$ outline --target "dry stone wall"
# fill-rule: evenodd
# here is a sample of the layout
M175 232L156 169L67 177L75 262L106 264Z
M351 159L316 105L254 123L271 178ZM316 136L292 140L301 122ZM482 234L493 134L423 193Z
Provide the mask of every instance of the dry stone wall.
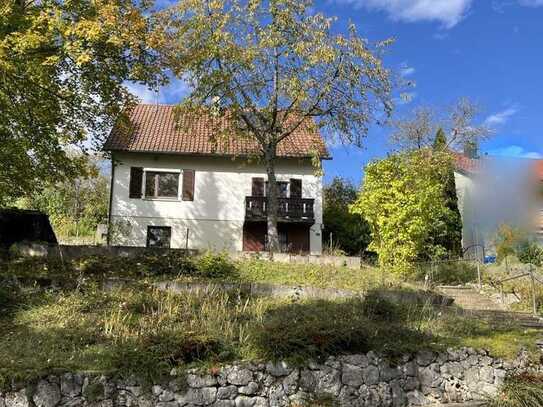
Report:
M104 407L124 406L131 407L193 407L202 406L225 407L268 407L312 405L316 400L325 399L338 406L420 406L434 403L460 402L483 399L490 395L494 395L508 374L527 371L542 372L541 366L531 365L523 354L515 362L506 362L491 357L487 352L464 348L440 353L424 352L402 357L393 364L373 352L365 354L331 357L323 363L310 362L303 367L293 367L284 362L261 364L247 363L235 364L205 371L193 370L180 372L173 370L169 381L151 386L143 384L135 378L129 380L71 373L44 377L30 385L22 386L13 385L10 390L0 394L0 407L72 407L81 406Z

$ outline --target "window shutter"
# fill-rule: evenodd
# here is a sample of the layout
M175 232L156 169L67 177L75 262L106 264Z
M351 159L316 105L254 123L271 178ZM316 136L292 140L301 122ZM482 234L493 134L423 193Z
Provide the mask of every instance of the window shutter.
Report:
M183 201L193 201L194 199L195 174L194 170L183 170L183 182L182 197Z
M290 197L293 198L302 198L302 180L300 179L290 179Z
M139 167L131 167L130 170L129 193L129 198L141 199L142 195L143 168Z
M264 196L264 179L262 178L252 178L252 196Z

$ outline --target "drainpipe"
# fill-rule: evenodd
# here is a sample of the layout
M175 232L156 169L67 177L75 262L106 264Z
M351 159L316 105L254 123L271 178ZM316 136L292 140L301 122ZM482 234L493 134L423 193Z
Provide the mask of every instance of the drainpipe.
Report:
M112 213L111 215L112 209L113 189L114 183L115 167L114 156L112 151L111 156L111 170L110 189L109 204L108 211L107 234L106 241L106 245L110 247L111 241L111 223Z

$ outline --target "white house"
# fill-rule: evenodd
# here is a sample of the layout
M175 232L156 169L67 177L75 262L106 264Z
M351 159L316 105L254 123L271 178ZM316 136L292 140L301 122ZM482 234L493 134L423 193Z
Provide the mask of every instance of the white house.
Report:
M461 214L463 227L462 236L462 243L467 255L481 254L480 248L483 246L487 249L492 246L496 231L501 224L509 224L532 232L543 244L543 160L531 159L511 159L485 156L478 158L470 158L465 155L455 154L456 164L455 178L459 209Z
M229 138L218 140L209 121L221 119L185 115L175 121L173 106L139 104L130 112L130 126L115 126L103 148L112 154L112 179L109 216L109 244L114 245L226 250L231 251L263 251L266 247L266 168L254 158L258 147L251 139ZM279 234L282 250L318 254L322 253L322 178L315 174L312 157L328 158L324 142L315 126L309 123L302 126L279 144L276 171L280 192Z

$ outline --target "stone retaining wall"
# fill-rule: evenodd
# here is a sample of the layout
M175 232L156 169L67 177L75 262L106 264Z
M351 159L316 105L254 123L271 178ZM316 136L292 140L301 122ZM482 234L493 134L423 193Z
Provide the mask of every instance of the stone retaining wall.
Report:
M292 367L283 362L262 364L236 364L204 371L191 370L184 372L172 371L168 382L151 386L144 385L136 379L126 380L83 374L66 373L58 376L48 376L27 387L13 386L11 390L0 394L0 407L71 407L82 406L105 407L121 406L158 407L208 406L221 407L268 407L312 405L316 400L326 399L336 406L418 406L440 402L445 403L478 400L495 394L507 375L516 372L527 371L542 372L541 366L530 366L525 355L512 362L506 362L490 357L487 352L464 348L440 353L424 352L401 358L394 366L373 352L366 354L331 357L324 363L309 363L303 368Z

